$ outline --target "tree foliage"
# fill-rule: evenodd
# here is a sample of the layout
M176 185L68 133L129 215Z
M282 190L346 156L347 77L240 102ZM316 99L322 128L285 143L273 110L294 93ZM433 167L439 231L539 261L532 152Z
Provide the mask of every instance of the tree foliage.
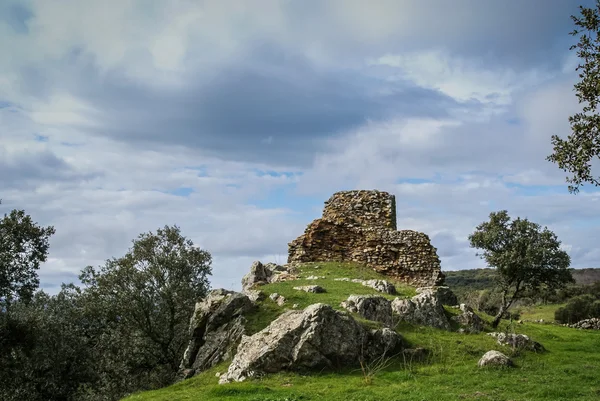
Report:
M53 226L41 227L34 223L29 215L22 210L13 210L0 221L0 301L7 305L17 299L30 300L39 285L37 271L41 263L46 261L49 247L49 237L55 233Z
M51 296L41 291L27 298L15 297L9 309L0 309L0 399L10 401L32 400L91 401L117 400L132 392L161 387L172 383L186 344L189 323L196 301L205 295L209 287L207 277L211 272L211 255L195 246L193 242L183 236L177 226L166 226L158 231L141 234L123 257L111 259L98 268L86 267L80 277L84 286L63 285L58 295ZM17 238L25 237L18 229L30 229L30 224L16 225Z
M570 282L574 281L568 268L570 264L570 257L565 251L559 248L561 243L553 232L525 219L517 218L511 221L507 210L492 212L489 216L489 221L481 223L469 237L470 246L482 250L478 255L497 271L497 285L501 292L501 303L493 324L495 328L512 303L527 291L539 290L543 286L549 288L559 288Z
M572 132L565 141L556 135L552 136L553 153L546 159L557 164L559 168L571 174L565 180L570 184L568 188L571 193L577 193L584 183L589 183L596 186L600 185L600 176L595 176L592 170L594 159L600 159L600 116L597 111L600 98L600 0L597 0L594 8L580 7L580 15L571 15L576 27L570 34L574 36L580 36L577 44L571 46L571 50L577 49L577 55L582 62L576 68L579 73L580 81L573 86L579 101L584 105L581 112L569 117Z
M89 315L94 316L104 330L102 339L97 345L97 349L102 355L104 365L98 369L104 374L102 386L110 386L112 392L123 393L140 389L160 387L171 382L177 370L186 345L188 326L196 301L205 296L209 286L207 277L211 272L211 257L209 253L194 246L192 241L182 236L179 228L166 226L155 233L144 233L137 238L128 252L121 258L108 260L105 265L97 269L90 266L85 268L80 278L85 287L82 294Z

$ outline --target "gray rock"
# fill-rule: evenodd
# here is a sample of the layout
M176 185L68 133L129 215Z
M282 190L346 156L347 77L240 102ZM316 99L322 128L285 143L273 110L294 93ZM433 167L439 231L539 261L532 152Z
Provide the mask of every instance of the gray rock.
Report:
M442 304L437 295L437 291L431 290L423 290L421 293L409 299L401 299L397 298L393 300L391 306L394 313L398 314L400 319L411 323L443 329L450 330L450 323L446 315Z
M362 285L372 288L378 291L379 292L385 293L393 295L396 294L396 290L394 285L385 280L378 280L375 279L371 280L366 280L362 281Z
M293 287L293 289L310 293L322 293L326 292L324 288L318 285L309 285L305 286Z
M281 315L266 328L251 336L243 336L236 354L226 374L221 375L219 383L225 383L233 381L242 381L248 378L258 377L266 373L274 373L284 370L296 370L330 368L355 365L361 360L367 361L384 355L392 355L400 350L402 346L401 336L391 330L368 331L348 314L334 310L331 306L323 304L314 304L301 311L289 311Z
M218 289L210 292L207 297L196 304L194 313L190 322L190 340L184 354L180 367L180 376L185 378L207 369L227 359L231 359L244 332L246 320L243 315L254 308L254 304L246 295L239 293L222 289Z
M429 287L421 287L416 289L417 295L425 291L432 291L437 292L437 296L442 304L443 305L453 306L458 304L458 300L456 296L449 287L445 286L433 286Z
M274 293L269 296L269 297L272 301L276 302L279 306L283 306L286 300L285 297L282 296L277 293Z
M249 273L245 275L242 279L242 289L244 292L250 290L253 286L258 285L263 285L269 283L274 273L270 266L263 265L260 261L255 261L251 266Z
M593 330L600 330L600 318L593 318L589 319L586 319L570 325L567 325L572 328L582 329Z
M507 356L502 353L498 351L493 350L485 353L479 361L478 364L479 367L498 366L513 366L513 362Z
M488 333L488 335L495 337L497 340L498 344L508 346L519 349L524 349L532 351L539 352L544 351L544 347L539 343L530 339L527 335L510 333L495 332L493 333Z
M259 290L247 290L242 292L253 302L257 302L265 299L267 295L263 292Z
M371 296L365 295L351 295L347 300L341 303L341 306L351 312L357 313L362 317L368 320L380 322L389 327L393 325L394 322L392 310L390 301L381 296L375 295Z
M464 304L460 305L461 314L452 318L455 321L460 325L462 330L461 332L476 333L483 331L484 327L484 321L474 312L472 308Z

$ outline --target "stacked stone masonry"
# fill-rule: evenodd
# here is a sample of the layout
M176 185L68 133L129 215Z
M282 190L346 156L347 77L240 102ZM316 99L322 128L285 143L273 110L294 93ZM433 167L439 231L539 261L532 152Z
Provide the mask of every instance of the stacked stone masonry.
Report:
M326 202L322 218L316 220L309 224L303 235L288 244L289 248L288 263L336 261L343 262L354 262L366 265L377 271L415 286L428 286L441 285L444 280L436 250L431 244L428 235L416 231L408 230L396 231L396 205L394 196L386 192L361 190L337 192Z

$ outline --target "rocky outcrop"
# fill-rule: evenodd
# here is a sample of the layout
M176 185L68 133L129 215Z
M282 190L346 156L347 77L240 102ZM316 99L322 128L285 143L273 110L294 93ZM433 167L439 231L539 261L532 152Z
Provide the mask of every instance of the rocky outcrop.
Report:
M227 359L231 359L244 332L246 320L243 315L253 309L254 305L246 295L239 293L222 289L218 289L210 292L206 298L196 304L194 313L190 322L190 340L183 357L180 367L182 377L186 378L211 367Z
M593 318L589 319L586 319L570 325L567 325L572 328L582 329L595 330L600 330L600 318Z
M461 327L461 331L469 333L478 333L484 330L484 322L470 307L465 304L460 304L461 314L453 317L452 319L458 323Z
M360 360L371 360L384 354L391 355L399 351L402 346L401 336L389 329L369 331L364 328L348 314L334 310L331 306L323 304L314 304L301 311L288 311L276 319L266 328L251 336L243 336L236 354L227 372L220 377L219 383L238 381L284 370L300 370L322 368L331 368L356 365Z
M274 282L283 281L297 278L286 267L272 263L263 264L259 261L255 261L251 266L249 273L242 278L242 292L247 292L252 290L255 286L268 284Z
M479 367L504 367L513 366L513 362L511 361L509 357L498 351L493 350L485 353L479 361L478 364Z
M391 303L392 311L398 315L399 319L410 323L449 330L450 328L450 323L447 317L443 306L438 296L436 291L430 290L425 290L410 299L403 299L397 298Z
M341 306L351 312L358 314L365 319L380 322L389 327L393 325L394 321L391 306L391 302L382 296L375 296L351 295L347 300L341 303Z
M374 191L343 191L335 194L326 202L322 218L313 221L301 236L289 244L288 263L329 261L354 262L366 265L379 272L416 286L428 286L441 285L444 279L437 254L427 235L416 231L408 230L396 231L396 222L395 197L386 192Z
M523 349L538 352L544 351L544 347L539 343L530 339L527 335L510 333L495 332L487 334L497 339L498 344L508 346L519 349Z
M443 305L454 306L458 304L458 300L456 296L449 287L445 286L432 286L430 287L421 287L416 289L416 293L419 294L423 292L428 290L437 292L437 296L440 301Z

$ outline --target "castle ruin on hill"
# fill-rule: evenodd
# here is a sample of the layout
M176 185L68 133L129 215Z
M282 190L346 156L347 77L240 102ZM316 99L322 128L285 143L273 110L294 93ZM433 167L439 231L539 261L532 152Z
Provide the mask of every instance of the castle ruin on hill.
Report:
M337 192L326 202L322 217L310 223L302 235L288 244L289 248L288 263L301 262L322 262L326 261L355 262L366 265L377 271L415 286L433 286L443 284L444 278L437 253L426 234L411 230L397 230L395 196L383 191L358 190Z

